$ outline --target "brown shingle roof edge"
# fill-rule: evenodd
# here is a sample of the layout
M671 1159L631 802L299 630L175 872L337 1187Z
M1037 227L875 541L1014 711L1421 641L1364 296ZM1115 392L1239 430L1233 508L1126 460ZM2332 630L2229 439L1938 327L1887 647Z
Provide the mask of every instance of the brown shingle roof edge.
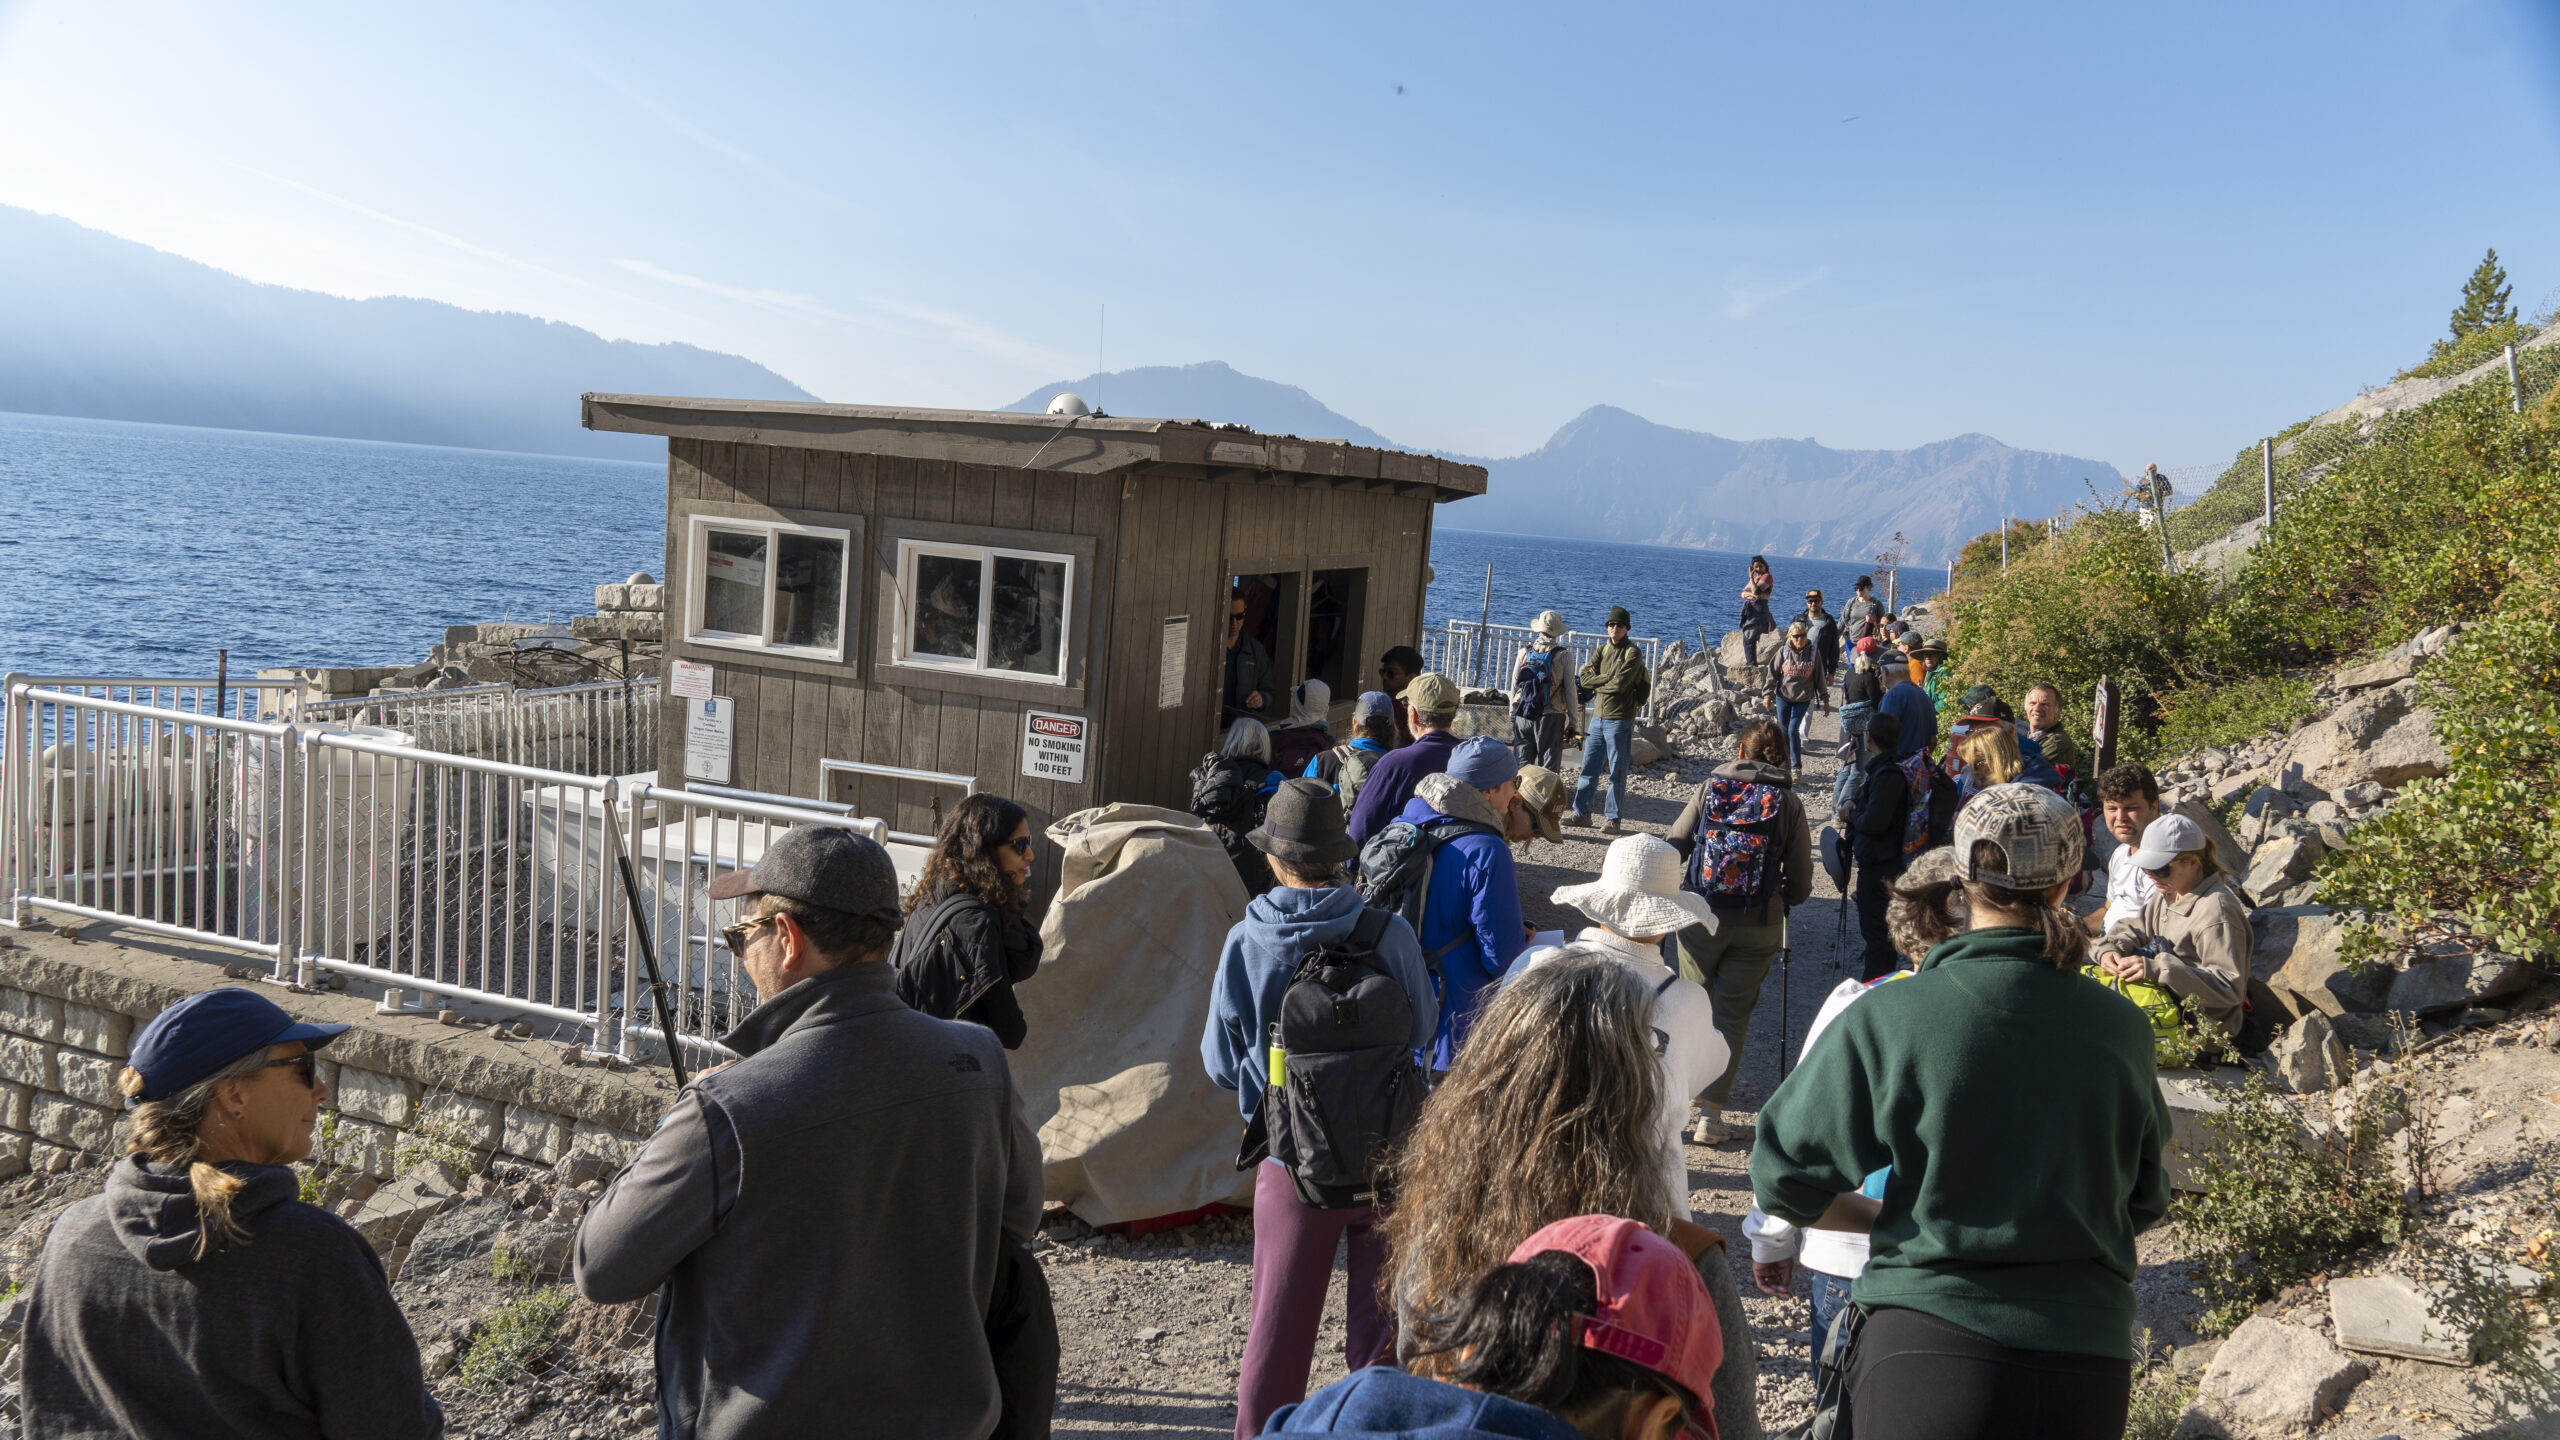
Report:
M1007 412L589 393L582 397L582 425L592 430L895 456L1076 474L1102 474L1143 466L1182 467L1213 479L1308 478L1410 493L1426 489L1440 502L1486 493L1486 469L1433 456L1319 439L1269 435L1200 421L1095 416L1073 417Z

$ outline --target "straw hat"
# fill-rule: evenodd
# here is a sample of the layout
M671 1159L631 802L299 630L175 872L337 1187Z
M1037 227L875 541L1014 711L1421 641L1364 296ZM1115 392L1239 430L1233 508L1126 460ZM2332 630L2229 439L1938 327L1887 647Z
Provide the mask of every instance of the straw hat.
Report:
M1659 936L1701 923L1714 930L1718 921L1705 898L1680 889L1681 861L1677 850L1657 836L1636 833L1610 844L1597 882L1559 888L1552 893L1553 903L1569 906L1619 934L1632 938Z
M1552 610L1545 610L1540 613L1533 623L1532 628L1536 631L1551 638L1560 637L1567 633L1568 628L1566 623L1559 613Z
M1571 800L1572 784L1556 773L1536 765L1524 765L1519 769L1520 796L1538 835L1552 843L1561 843L1560 820Z

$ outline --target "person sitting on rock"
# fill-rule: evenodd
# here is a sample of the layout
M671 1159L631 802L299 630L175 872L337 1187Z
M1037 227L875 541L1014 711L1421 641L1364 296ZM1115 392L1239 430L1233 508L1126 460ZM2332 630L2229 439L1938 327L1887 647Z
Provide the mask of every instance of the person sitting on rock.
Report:
M2025 693L2025 738L2034 741L2050 763L2064 772L2066 782L2079 774L2080 758L2075 741L2063 725L2061 691L2049 682L2038 682Z
M2143 905L2157 893L2157 887L2131 860L2144 832L2162 813L2158 783L2150 771L2140 763L2126 762L2111 768L2099 777L2097 788L2103 823L2117 844L2107 858L2106 907L2081 919L2086 932L2094 937L2138 915Z
M2161 986L2183 1004L2192 1001L2204 1022L2248 1054L2264 1048L2262 1034L2250 1034L2247 993L2253 946L2252 924L2201 827L2186 816L2170 812L2150 822L2130 860L2157 888L2133 917L2116 922L2096 944L2093 967L2106 978Z
M315 1053L351 1027L299 1022L261 994L223 987L193 995L164 1010L136 1035L118 1088L134 1103L126 1155L108 1170L104 1193L72 1205L52 1227L37 1265L23 1331L21 1390L26 1434L43 1436L352 1437L425 1440L445 1433L441 1409L425 1390L417 1345L372 1247L349 1223L301 1200L294 1164L312 1154L314 1121L330 1090L317 1078Z
M1319 1433L1341 1436L1501 1437L1505 1440L1670 1440L1719 1432L1708 1389L1723 1360L1723 1340L1706 1288L1680 1248L1631 1219L1595 1214L1566 1219L1540 1229L1432 1320L1451 1351L1446 1381L1410 1375L1386 1365L1360 1371L1274 1416L1268 1434ZM1730 1422L1721 1427L1725 1440L1739 1440Z

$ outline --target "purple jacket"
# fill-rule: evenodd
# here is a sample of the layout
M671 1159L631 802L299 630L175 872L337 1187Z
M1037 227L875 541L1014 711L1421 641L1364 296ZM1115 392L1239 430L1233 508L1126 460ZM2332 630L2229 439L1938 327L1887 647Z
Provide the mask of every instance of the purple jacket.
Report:
M1406 807L1422 778L1446 772L1458 740L1448 731L1430 731L1374 763L1368 771L1347 828L1355 845L1365 845L1369 838L1395 820Z

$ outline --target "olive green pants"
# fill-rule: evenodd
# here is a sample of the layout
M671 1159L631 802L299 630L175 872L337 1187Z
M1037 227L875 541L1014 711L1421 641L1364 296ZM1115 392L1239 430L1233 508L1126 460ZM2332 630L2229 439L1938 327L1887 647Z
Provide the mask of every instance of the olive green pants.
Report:
M1699 1098L1711 1106L1722 1108L1730 1096L1762 985L1783 944L1784 925L1743 925L1724 919L1712 933L1703 926L1689 926L1676 936L1682 975L1705 988L1712 1002L1713 1023L1728 1044L1729 1056L1725 1070Z

